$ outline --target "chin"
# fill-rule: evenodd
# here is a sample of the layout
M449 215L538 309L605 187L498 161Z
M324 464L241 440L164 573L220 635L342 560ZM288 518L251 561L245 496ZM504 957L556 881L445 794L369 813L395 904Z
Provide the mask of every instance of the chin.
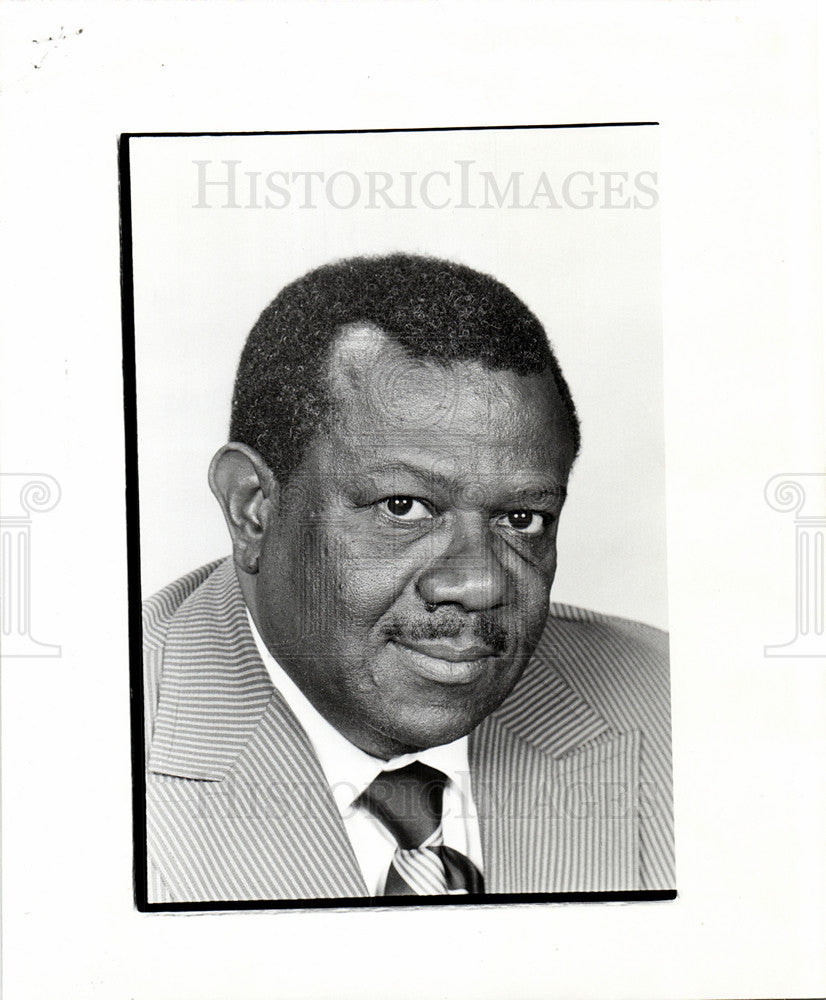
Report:
M391 730L388 726L388 736L402 749L396 750L393 754L418 751L451 743L472 732L489 713L462 713L458 715L451 713L449 717L445 717L445 713L426 713L420 712L415 719L405 720L407 725L399 725L398 720Z

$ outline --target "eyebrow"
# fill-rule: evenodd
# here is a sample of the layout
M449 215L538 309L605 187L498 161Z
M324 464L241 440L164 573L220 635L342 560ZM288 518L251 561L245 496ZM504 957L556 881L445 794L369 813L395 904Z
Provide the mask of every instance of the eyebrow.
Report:
M406 462L397 460L378 467L366 469L365 475L369 477L385 475L395 472L405 473L415 478L435 484L445 489L449 489L455 485L454 481L447 475L436 470L423 468ZM523 500L527 502L539 503L549 501L565 500L567 496L567 490L564 484L553 483L549 486L528 486L515 489L512 494L514 504Z

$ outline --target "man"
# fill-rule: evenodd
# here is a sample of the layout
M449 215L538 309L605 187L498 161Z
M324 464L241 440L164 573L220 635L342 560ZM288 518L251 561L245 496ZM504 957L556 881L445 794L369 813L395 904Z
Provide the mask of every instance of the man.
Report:
M539 321L505 286L485 275L446 261L399 254L343 261L317 269L285 288L261 316L245 344L235 383L229 442L214 457L209 476L232 538L233 558L201 568L149 600L144 623L147 710L147 859L149 903L656 889L673 889L667 660L664 635L647 626L550 604L558 524L581 435L572 397Z

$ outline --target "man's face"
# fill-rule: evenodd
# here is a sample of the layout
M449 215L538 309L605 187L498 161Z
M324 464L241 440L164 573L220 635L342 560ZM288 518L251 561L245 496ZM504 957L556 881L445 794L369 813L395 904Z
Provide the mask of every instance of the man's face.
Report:
M487 370L475 362L445 366L415 360L377 331L359 326L344 333L332 355L331 369L335 405L333 426L318 433L264 532L252 609L267 646L315 706L346 737L366 751L383 758L452 741L466 734L501 704L519 678L543 630L556 563L557 527L573 452L561 404L551 378Z

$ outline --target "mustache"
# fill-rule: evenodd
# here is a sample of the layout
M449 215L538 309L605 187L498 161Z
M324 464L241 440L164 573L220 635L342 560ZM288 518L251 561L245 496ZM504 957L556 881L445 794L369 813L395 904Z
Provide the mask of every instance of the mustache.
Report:
M383 630L386 640L427 640L454 639L464 635L471 637L492 649L494 653L501 654L507 647L508 634L506 629L489 616L482 614L468 618L449 613L441 616L435 616L425 619L416 619L409 617L400 617L386 624Z

